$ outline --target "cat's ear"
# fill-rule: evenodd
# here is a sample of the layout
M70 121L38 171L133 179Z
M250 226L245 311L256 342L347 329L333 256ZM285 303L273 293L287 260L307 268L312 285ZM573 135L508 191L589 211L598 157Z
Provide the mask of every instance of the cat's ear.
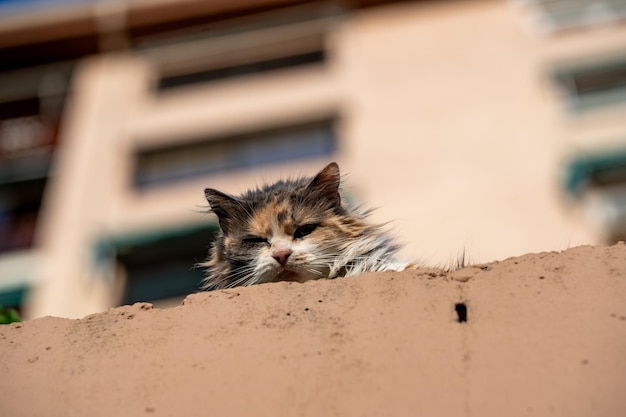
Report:
M207 188L205 191L205 196L211 207L211 210L217 215L221 229L227 236L231 231L235 223L245 221L247 213L242 202L233 197L214 189Z
M313 195L321 196L335 207L339 207L341 203L341 199L339 191L340 181L340 173L338 164L334 162L329 164L316 175L309 184L307 188Z

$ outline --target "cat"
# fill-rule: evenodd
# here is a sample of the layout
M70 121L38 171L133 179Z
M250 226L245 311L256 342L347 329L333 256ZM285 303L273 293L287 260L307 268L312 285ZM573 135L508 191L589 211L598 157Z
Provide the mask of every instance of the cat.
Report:
M355 276L368 271L405 270L410 264L398 261L395 257L399 247L384 229L383 225L370 224L366 220L370 211L348 205L340 195L340 167L333 161L312 178L305 177L293 180L282 180L270 185L248 191L236 198L209 187L204 192L213 213L217 216L220 229L210 250L208 261L200 264L208 270L202 285L202 290L212 290L279 281L292 281L303 282L315 279Z

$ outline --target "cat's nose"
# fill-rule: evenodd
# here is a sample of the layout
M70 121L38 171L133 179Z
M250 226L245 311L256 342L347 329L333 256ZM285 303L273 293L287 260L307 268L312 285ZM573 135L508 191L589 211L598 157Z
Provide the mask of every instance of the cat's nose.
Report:
M292 251L288 249L279 249L281 250L277 250L272 253L273 258L282 266L286 265L287 260L292 253Z

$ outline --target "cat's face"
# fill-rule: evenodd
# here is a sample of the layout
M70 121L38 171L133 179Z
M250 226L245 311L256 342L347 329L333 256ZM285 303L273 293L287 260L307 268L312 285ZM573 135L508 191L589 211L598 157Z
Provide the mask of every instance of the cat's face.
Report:
M301 282L328 276L330 269L338 254L345 249L349 241L362 232L362 225L353 223L342 207L338 188L340 179L338 166L333 162L312 179L304 179L292 181L282 181L262 189L252 191L236 198L212 189L205 190L206 197L218 218L222 232L218 237L213 250L213 258L210 262L214 271L222 276L218 287L244 285L283 280Z
M232 266L242 268L242 272L249 272L256 282L266 282L280 280L304 281L328 275L327 262L321 262L329 255L322 244L330 238L331 229L324 219L324 213L301 206L295 208L285 200L274 201L254 211L248 219L224 237L224 249L229 259L234 261ZM241 279L245 279L246 274L242 274Z

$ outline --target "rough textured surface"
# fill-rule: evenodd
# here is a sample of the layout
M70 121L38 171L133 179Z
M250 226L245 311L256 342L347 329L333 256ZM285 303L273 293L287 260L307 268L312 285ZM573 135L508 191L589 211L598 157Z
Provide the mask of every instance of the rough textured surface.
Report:
M180 307L158 310L145 303L118 308L78 320L47 318L0 327L0 416L30 416L265 415L358 416L377 415L508 416L534 415L573 416L622 416L626 407L626 360L626 244L609 247L577 247L561 253L534 254L448 273L432 270L369 274L356 278L296 283L280 283L190 295ZM467 322L458 322L457 303L467 306Z

